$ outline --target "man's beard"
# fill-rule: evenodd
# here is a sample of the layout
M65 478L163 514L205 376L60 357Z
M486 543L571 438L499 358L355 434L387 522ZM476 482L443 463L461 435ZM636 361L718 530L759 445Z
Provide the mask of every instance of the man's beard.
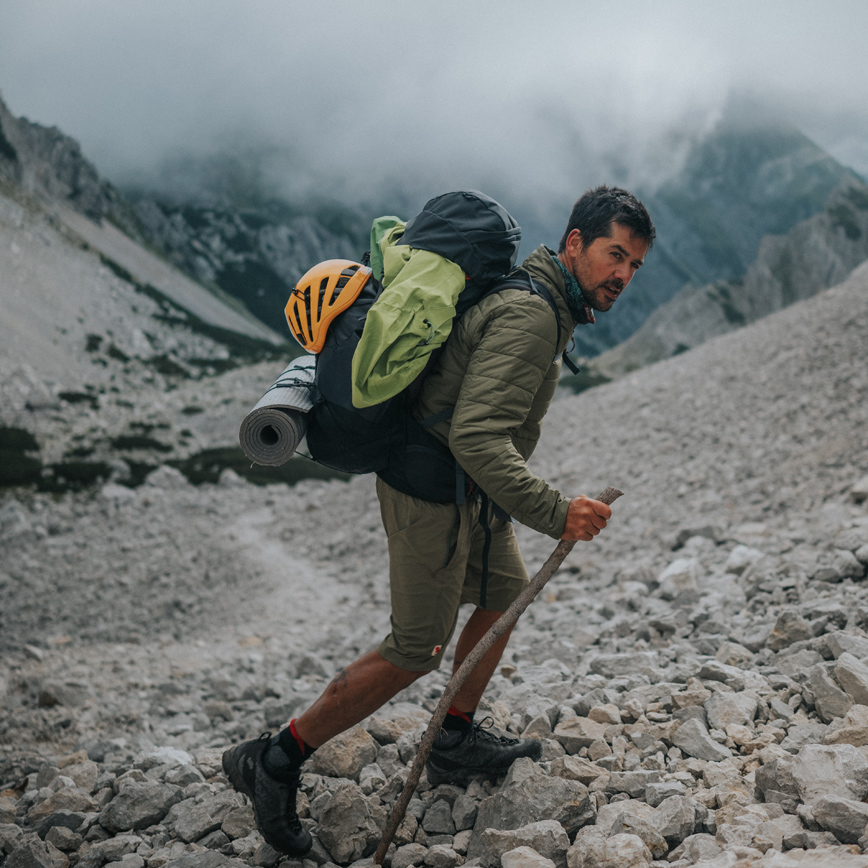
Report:
M606 312L611 308L624 289L620 287L612 287L611 292L617 289L618 295L615 299L610 297L605 293L610 284L598 284L594 292L589 292L579 283L585 302L594 310L600 312Z

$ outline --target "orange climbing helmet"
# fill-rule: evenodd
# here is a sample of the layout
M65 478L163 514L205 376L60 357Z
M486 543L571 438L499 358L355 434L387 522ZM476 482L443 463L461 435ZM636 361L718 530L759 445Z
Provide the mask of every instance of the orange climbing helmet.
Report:
M324 345L327 329L332 320L349 307L356 300L372 274L371 268L349 260L335 259L321 262L313 267L299 280L291 294L285 308L285 314L290 331L296 339L308 352L318 353Z

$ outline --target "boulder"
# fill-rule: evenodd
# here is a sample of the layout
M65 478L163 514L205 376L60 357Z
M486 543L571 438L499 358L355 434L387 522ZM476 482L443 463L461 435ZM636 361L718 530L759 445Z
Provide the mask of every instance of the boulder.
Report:
M569 837L561 824L553 820L542 820L511 830L486 829L481 832L480 838L482 849L474 848L481 865L495 865L498 858L502 858L503 854L520 847L528 847L560 868L566 868L566 854L570 844Z
M692 718L681 724L672 737L672 743L689 756L704 760L717 762L728 758L732 755L727 748L712 739L704 725L697 718Z
M849 697L856 703L868 706L868 666L847 651L839 656L834 668L835 679Z
M836 796L862 801L868 794L868 761L862 751L850 745L820 745L815 744L804 746L792 762L790 769L802 800L807 803L811 803L824 796Z
M604 739L607 726L584 717L578 716L559 722L554 729L554 738L561 743L566 751L570 754L576 754L584 747L590 746L593 742Z
M599 828L589 827L580 831L567 854L567 868L644 868L651 864L653 858L650 850L638 836L630 834L617 834L607 837Z
M537 774L517 784L503 789L481 802L468 850L468 859L472 859L483 850L482 834L487 829L512 830L543 820L553 820L561 825L569 836L573 836L583 825L594 821L596 813L594 800L590 799L587 787L578 782L541 774Z
M806 687L813 693L815 709L822 721L828 723L837 718L843 717L849 710L853 704L851 697L841 689L828 673L826 665L819 664L810 669L806 683Z
M113 833L146 828L161 821L173 805L183 798L181 787L157 782L132 780L124 783L123 788L106 806L100 814L100 824Z
M387 818L385 808L369 803L356 783L347 782L336 789L321 814L317 826L317 835L335 862L346 864L361 859L374 851L379 840Z
M868 824L868 805L861 801L831 795L818 798L811 806L815 821L824 829L833 833L839 841L845 844L855 844L865 835Z
M358 781L361 770L366 766L376 762L379 746L372 736L361 726L357 725L331 739L319 748L306 763L306 769L312 773Z
M705 702L704 706L709 727L725 731L727 726L731 724L746 725L752 724L758 710L758 702L756 698L743 693L732 693L716 692Z

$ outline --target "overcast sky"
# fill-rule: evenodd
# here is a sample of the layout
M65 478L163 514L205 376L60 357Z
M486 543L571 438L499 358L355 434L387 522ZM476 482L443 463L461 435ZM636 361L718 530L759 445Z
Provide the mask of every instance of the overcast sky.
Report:
M286 190L304 192L311 184L360 195L385 179L414 179L406 184L514 188L517 194L571 199L606 172L617 173L621 183L648 183L672 170L683 134L713 122L731 91L756 93L844 163L868 177L868 67L865 44L868 27L868 2L762 0L574 2L547 0L430 3L307 0L0 0L0 90L11 112L73 135L103 174L120 183L157 172L167 158L245 148L273 155Z

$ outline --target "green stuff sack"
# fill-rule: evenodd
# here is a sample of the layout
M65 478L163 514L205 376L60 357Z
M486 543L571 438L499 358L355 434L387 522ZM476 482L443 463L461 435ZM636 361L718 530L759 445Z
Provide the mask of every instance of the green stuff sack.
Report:
M383 291L368 311L362 335L352 360L352 400L355 408L371 407L393 398L414 382L424 369L431 355L449 336L454 318L481 297L486 288L515 265L521 236L520 227L499 203L476 190L444 194L429 201L421 212L405 225L395 217L378 218L372 229L371 261L375 276L381 267Z

